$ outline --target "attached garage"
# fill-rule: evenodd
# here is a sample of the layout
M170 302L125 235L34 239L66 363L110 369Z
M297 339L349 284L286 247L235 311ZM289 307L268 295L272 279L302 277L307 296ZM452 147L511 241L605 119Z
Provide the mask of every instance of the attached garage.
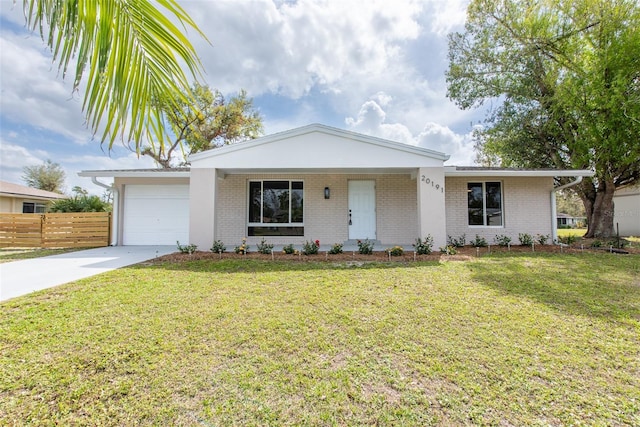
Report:
M122 235L122 245L176 245L177 240L183 244L188 244L189 236L189 185L123 185L124 194Z

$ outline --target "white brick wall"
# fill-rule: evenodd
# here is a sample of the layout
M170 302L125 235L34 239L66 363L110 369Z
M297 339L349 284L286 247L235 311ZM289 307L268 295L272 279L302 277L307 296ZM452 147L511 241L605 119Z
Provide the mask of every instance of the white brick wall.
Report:
M478 235L485 238L490 244L494 244L495 235L506 235L511 237L513 244L519 244L518 233L528 233L534 237L539 234L552 236L551 202L550 195L553 185L553 179L549 177L511 177L505 178L485 177L481 178L449 177L446 180L446 189L447 235L458 238L464 233L468 242ZM503 210L504 214L502 227L468 226L467 182L497 181L502 182L503 202Z
M417 199L416 180L406 175L345 175L329 174L248 174L246 175L229 175L223 180L218 181L218 195L217 202L218 212L215 239L222 240L229 249L240 244L242 238L246 237L248 181L252 179L287 180L302 180L304 184L304 209L305 235L301 237L266 237L267 242L279 245L291 243L298 245L307 240L320 240L323 245L343 242L348 239L348 180L353 179L363 180L367 179L376 180L377 239L384 244L411 244L417 237ZM246 240L253 246L260 241L262 237L251 237ZM324 199L324 187L330 187L331 199Z

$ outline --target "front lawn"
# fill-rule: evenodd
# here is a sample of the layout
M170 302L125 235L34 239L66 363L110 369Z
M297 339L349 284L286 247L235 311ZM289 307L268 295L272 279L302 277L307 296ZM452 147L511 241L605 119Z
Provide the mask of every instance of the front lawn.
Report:
M129 267L0 304L0 425L364 425L640 425L640 256L604 254L502 254L461 262L400 263L359 265L242 260L198 261Z

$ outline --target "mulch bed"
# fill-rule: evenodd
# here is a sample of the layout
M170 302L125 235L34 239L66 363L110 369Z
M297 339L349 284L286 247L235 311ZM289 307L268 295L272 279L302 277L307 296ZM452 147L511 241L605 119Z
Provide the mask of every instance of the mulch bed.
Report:
M261 254L257 252L250 252L246 255L227 252L221 254L208 251L197 251L191 254L185 254L177 252L156 258L153 262L180 262L202 260L249 260L311 262L338 262L342 263L387 262L442 261L463 261L493 253L529 253L533 252L552 253L563 253L606 252L609 248L592 248L584 243L571 246L545 245L536 245L533 249L529 246L522 246L516 245L509 247L494 246L482 248L476 248L469 246L458 248L456 255L448 255L441 253L437 250L428 255L418 255L409 250L400 256L390 256L386 251L377 251L369 255L365 255L354 252L347 252L340 254L329 254L322 252L314 255L292 254L286 254L279 251L272 254ZM640 249L634 248L625 248L624 251L633 254L640 254Z

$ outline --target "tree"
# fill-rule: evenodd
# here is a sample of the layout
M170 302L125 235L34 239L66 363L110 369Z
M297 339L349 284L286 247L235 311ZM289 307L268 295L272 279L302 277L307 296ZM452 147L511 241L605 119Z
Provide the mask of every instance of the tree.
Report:
M464 32L451 34L449 40L448 96L462 108L476 108L491 99L501 101L498 107L488 113L485 129L476 133L476 144L484 154L480 158L491 159L497 155L504 166L594 169L595 177L585 179L576 189L584 205L589 226L586 237L610 237L613 233L613 194L616 189L638 182L640 178L640 44L640 5L633 0L471 0Z
M162 142L151 144L142 150L142 154L150 156L163 168L170 168L173 154L177 148L181 148L183 156L215 148L220 146L258 137L262 132L262 120L258 112L253 109L252 100L248 98L245 91L241 90L238 95L231 98L227 101L218 90L212 90L207 86L195 83L190 91L194 94L195 103L183 101L183 98L167 99L158 99L157 103L164 115L173 135L172 141L166 144Z
M152 101L161 96L189 97L189 82L180 64L184 63L194 77L201 73L201 64L190 42L171 18L175 18L180 26L193 29L204 38L203 34L175 0L66 0L62 1L40 0L23 0L25 18L29 29L37 30L52 52L54 62L58 62L58 68L64 78L70 66L74 67L73 90L77 90L84 76L88 75L83 105L88 125L95 134L103 125L102 144L107 140L110 149L118 134L130 141L139 149L147 134L155 140L164 140L161 113L155 108Z
M85 189L77 185L72 188L72 193L73 193L77 196L86 196L88 195L88 191Z
M47 160L43 165L25 166L23 169L24 174L22 178L26 184L30 187L53 192L62 193L66 175L63 169L58 163L54 163L50 160Z

